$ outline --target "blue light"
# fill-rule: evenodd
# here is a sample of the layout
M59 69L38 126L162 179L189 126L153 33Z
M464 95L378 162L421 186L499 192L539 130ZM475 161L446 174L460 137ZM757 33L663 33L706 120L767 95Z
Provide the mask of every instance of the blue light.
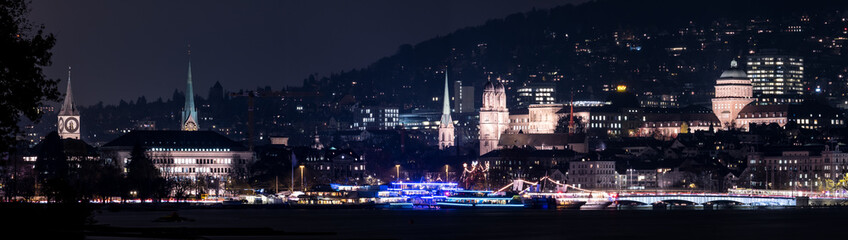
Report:
M481 190L458 190L455 192L460 193L490 193L493 191Z
M448 197L449 200L500 200L509 201L513 199L514 198L503 198L485 197Z
M456 203L438 202L437 205L455 206L474 207L504 207L511 208L520 207L524 207L524 204L472 204L460 203Z

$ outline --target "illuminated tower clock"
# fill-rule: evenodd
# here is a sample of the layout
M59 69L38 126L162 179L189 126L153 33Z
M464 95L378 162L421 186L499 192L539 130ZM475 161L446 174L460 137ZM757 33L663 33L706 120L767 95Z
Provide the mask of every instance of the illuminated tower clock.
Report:
M65 138L80 139L80 119L79 112L77 108L73 99L73 95L71 85L70 70L69 66L68 79L68 83L65 97L63 103L62 107L58 115L58 132L61 138Z

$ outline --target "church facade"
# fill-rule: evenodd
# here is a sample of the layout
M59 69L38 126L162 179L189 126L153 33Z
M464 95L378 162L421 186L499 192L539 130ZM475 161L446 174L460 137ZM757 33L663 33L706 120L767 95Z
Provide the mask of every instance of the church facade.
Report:
M509 113L506 106L506 97L505 88L502 83L489 81L484 87L482 108L480 109L479 122L479 152L481 156L498 148L498 142L502 134L506 132L509 128Z

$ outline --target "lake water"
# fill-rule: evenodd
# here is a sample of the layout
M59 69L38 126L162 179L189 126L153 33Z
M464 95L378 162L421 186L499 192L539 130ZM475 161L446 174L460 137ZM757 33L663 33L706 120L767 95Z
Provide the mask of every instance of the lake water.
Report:
M119 227L252 228L265 227L287 232L329 232L334 235L310 236L286 236L281 239L517 239L767 239L811 239L844 234L844 220L848 219L848 209L731 210L631 211L604 210L598 211L500 210L415 210L334 209L306 210L290 209L189 209L177 211L178 216L193 220L182 222L153 222L157 219L172 212L154 211L100 211L95 215L96 223ZM209 236L210 239L280 239L280 236L220 237ZM108 239L103 236L92 239Z

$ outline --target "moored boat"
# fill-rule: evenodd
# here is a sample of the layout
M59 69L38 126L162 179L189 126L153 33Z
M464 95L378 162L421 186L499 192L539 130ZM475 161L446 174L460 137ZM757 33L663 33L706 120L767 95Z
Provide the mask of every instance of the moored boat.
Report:
M435 203L439 208L450 209L482 208L508 208L523 209L525 205L522 201L520 196L518 195L495 194L490 191L463 191L455 191L451 196L447 196L444 201Z

